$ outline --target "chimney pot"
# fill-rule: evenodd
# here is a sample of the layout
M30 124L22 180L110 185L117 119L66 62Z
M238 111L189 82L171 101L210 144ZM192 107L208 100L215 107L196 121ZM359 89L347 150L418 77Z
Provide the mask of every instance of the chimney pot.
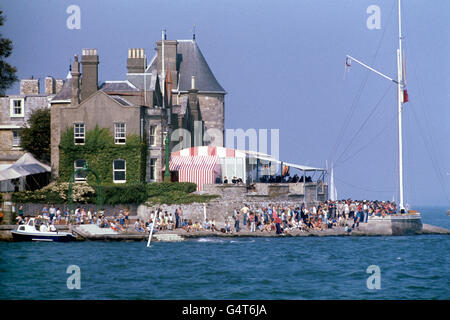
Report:
M145 56L144 49L136 48L132 48L128 50L127 68L127 72L130 73L142 73L145 71L146 65L146 60Z
M49 76L48 75L45 79L45 93L46 95L50 95L55 94L55 80L53 77Z
M84 49L82 58L81 62L82 66L82 71L81 94L81 101L83 101L98 90L98 63L99 65L98 50L91 48L89 49Z

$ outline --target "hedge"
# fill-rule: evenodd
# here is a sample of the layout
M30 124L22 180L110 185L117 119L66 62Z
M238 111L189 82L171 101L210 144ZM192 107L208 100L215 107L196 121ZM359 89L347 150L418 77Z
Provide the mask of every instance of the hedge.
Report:
M147 199L147 190L145 184L137 184L135 185L112 185L102 186L102 193L103 203L111 205L122 204L134 203L139 204L144 203ZM93 196L90 200L94 203L96 200L96 194L94 198Z
M196 189L196 183L191 183L184 182L180 183L159 183L137 184L112 184L102 185L102 195L103 203L108 205L127 204L141 204L146 202L162 204L184 204L196 202L206 202L218 196L212 195L202 195L192 194ZM13 201L17 203L67 203L67 197L68 183L53 183L48 186L40 190L32 191L17 192L13 194ZM86 183L73 183L73 194L75 203L96 203L97 195L96 193L97 187Z
M148 197L156 196L165 194L166 193L173 191L177 191L185 193L191 193L195 191L197 187L195 183L187 182L180 182L178 183L149 183L145 186L147 186L147 193Z

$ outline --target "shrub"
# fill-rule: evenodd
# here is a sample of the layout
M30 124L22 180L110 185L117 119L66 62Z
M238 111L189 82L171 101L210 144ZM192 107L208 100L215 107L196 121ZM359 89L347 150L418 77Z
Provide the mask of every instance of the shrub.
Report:
M195 183L185 182L181 182L179 183L151 183L147 184L147 191L148 197L152 197L162 195L168 193L168 192L177 191L181 192L185 194L194 192L196 189L196 185Z
M182 182L184 183L160 183L138 184L109 184L101 186L103 203L113 206L119 204L141 204L146 202L162 204L186 204L196 202L207 202L218 196L215 195L204 195L192 194L196 189L196 183ZM53 182L40 190L32 191L17 192L13 194L13 201L17 203L68 203L68 182ZM96 203L97 199L97 186L86 183L73 183L72 188L73 203Z
M144 203L147 199L147 190L145 184L135 184L133 185L112 185L102 186L102 194L103 202L110 205L123 204L134 203L139 204Z
M15 203L67 203L68 197L68 191L69 183L67 182L59 183L53 182L40 190L32 191L14 192L12 198ZM83 203L91 203L91 199L95 197L96 192L91 186L85 183L74 183L72 186L72 196L74 202Z

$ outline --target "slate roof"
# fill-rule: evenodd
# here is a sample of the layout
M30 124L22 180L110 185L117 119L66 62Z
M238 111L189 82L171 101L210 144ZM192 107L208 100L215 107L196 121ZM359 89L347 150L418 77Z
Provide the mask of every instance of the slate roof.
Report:
M71 99L72 89L72 79L71 77L64 80L64 83L60 91L53 97L52 101L65 100L69 100Z
M130 92L139 91L137 87L125 79L124 81L107 81L102 84L100 88L100 90L107 92Z
M191 87L191 77L195 75L195 87L201 92L205 92L226 93L226 92L216 79L197 44L194 40L178 40L177 51L177 65L179 65L179 74L178 91L188 91ZM154 58L147 68L147 72L150 72L156 75L157 63L157 59Z
M119 103L124 106L133 106L133 104L127 100L120 96L116 95L110 95L111 99L112 98Z
M156 82L157 76L155 71L154 73L138 74L137 73L133 74L127 74L127 80L135 86L140 89L144 89L145 86L147 91L154 91L155 89Z

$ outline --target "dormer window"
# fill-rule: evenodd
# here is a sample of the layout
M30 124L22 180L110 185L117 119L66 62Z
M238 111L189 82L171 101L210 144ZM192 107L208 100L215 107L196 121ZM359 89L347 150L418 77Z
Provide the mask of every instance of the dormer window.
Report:
M24 100L23 98L19 98L17 99L10 99L10 116L13 117L24 117Z

